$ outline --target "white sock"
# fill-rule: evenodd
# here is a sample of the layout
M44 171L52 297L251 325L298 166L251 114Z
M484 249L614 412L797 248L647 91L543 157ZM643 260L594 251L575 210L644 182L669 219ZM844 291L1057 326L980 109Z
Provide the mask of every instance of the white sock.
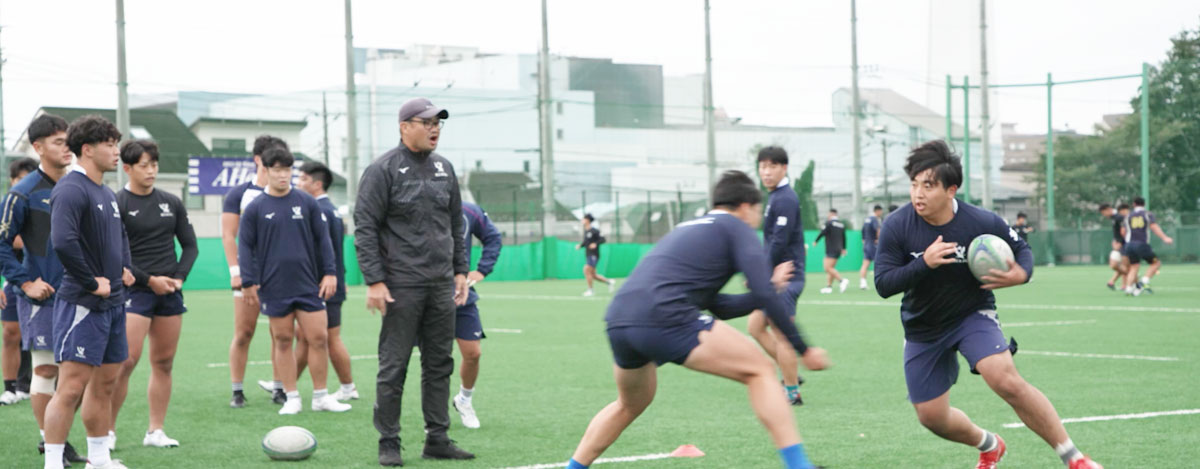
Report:
M41 429L39 429L40 437L41 435L41 439L44 443L45 437L45 431Z
M292 399L299 400L300 398L300 394L298 390L294 391L291 391L286 393L286 397L288 401L294 400ZM314 394L315 396L315 392L314 390Z
M86 437L88 449L87 458L90 465L95 466L103 466L108 464L111 460L108 445L107 447L108 435L98 437Z
M243 387L243 383L241 382L234 382L232 383L231 384L233 393L234 392L241 392L244 390Z
M314 389L312 395L314 401L324 398L328 395L327 389Z
M1083 458L1083 454L1076 448L1072 440L1069 439L1064 442L1056 446L1055 445L1055 450L1062 460L1063 464L1069 466L1072 461Z
M44 469L63 469L63 455L65 447L65 444L45 444L45 456Z
M987 452L994 451L998 445L998 440L994 434L983 429L983 437L978 445L975 446L982 452Z
M277 381L273 381L273 389L278 390L284 390L282 381L275 380Z
M354 383L351 383L347 384L342 384L340 389L345 392L351 392L356 390L355 384Z
M462 388L460 384L460 394L464 400L469 402L471 400L473 392L473 388L470 389L463 387Z

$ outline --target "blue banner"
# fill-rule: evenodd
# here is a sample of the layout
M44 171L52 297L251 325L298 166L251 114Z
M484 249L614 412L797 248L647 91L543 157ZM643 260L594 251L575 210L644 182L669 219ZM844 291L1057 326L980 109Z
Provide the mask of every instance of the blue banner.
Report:
M224 195L230 188L253 179L256 173L256 166L252 158L226 158L204 157L190 157L189 162L189 195Z

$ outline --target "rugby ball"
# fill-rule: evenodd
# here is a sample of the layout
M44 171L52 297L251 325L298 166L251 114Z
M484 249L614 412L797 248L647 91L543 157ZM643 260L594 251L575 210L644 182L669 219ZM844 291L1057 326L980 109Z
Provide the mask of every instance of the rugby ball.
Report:
M1110 262L1117 263L1121 262L1123 257L1120 252L1116 250L1112 250L1110 253L1109 260Z
M988 275L991 269L1003 271L1008 271L1008 261L1016 259L1008 243L1001 238L991 234L984 234L975 238L968 247L968 267L977 280L984 284L982 277Z
M309 430L296 426L282 426L269 431L262 441L262 447L267 456L274 460L296 461L305 459L312 455L317 449L317 442L315 437Z

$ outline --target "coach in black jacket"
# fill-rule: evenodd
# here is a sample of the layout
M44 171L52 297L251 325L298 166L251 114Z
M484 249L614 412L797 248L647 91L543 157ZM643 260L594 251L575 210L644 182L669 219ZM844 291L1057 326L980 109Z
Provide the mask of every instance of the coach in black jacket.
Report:
M364 281L368 286L367 310L384 312L378 347L379 365L374 423L380 434L379 463L386 466L402 466L399 441L401 400L407 368L414 345L421 347L422 403L427 437L422 457L437 459L473 459L474 455L456 447L447 436L449 380L453 370L452 348L456 305L465 304L468 292L466 281L468 263L462 234L464 227L458 181L449 161L434 152L447 111L434 106L428 99L418 98L406 102L399 111L401 145L381 156L363 172L355 210L355 246Z

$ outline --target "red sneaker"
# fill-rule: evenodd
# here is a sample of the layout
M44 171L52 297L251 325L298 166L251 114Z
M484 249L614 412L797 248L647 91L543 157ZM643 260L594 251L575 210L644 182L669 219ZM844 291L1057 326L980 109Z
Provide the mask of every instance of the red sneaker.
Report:
M981 452L976 469L995 469L1000 461L1006 453L1006 446L1003 439L999 435L995 435L997 442L997 446L994 450L987 452ZM1086 469L1089 466L1079 466ZM1070 469L1076 469L1073 465Z
M1071 469L1104 469L1101 465L1093 461L1085 455L1083 458L1072 461L1069 467Z

